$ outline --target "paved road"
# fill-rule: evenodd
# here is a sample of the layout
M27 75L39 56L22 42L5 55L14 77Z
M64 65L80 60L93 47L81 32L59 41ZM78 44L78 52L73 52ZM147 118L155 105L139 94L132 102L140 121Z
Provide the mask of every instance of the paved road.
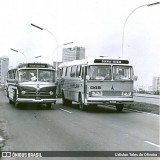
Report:
M142 102L152 104L160 105L160 96L158 95L153 95L143 94L139 94L135 93L134 96L134 101L137 102Z
M116 108L96 108L92 109L90 108L86 111L81 111L78 109L78 105L75 104L71 107L66 107L61 105L60 101L49 110L43 108L43 105L41 109L34 105L28 105L24 108L18 109L13 106L9 104L4 92L0 92L0 121L5 122L5 131L8 138L5 146L2 150L11 151L73 151L156 151L160 150L159 137L159 116L157 115L133 112L125 110L121 113L117 113ZM89 160L100 160L104 159L110 160L114 160L115 158L85 158L73 158L67 157L69 158L46 158L49 159L68 160L72 159ZM128 160L127 156L126 158L117 158L119 160ZM157 157L152 159L158 159ZM129 158L130 159L136 159L134 158ZM145 158L139 158L142 159L147 159Z

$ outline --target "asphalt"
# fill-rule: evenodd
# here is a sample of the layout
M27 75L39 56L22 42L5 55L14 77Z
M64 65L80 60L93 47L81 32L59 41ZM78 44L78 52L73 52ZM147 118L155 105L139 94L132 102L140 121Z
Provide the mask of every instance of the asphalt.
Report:
M133 105L125 106L125 108L132 109L144 112L150 112L148 113L158 114L159 116L160 112L159 105L151 104L144 103L138 102L134 102L134 103ZM1 151L5 144L5 138L6 140L5 136L4 121L0 119L0 151ZM3 95L5 93L2 91L5 91L1 88L0 87L0 91ZM1 111L0 113L1 115Z

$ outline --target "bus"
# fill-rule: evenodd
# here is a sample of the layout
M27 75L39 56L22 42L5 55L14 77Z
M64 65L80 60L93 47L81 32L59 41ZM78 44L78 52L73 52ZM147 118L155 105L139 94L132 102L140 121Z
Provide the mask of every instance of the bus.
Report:
M25 63L19 65L14 69L12 69L8 70L7 77L7 96L9 99L9 103L14 103L16 107L21 107L19 106L23 103L29 103L46 104L47 108L51 108L52 104L52 103L56 103L56 85L55 68L52 66L46 63Z
M116 107L117 111L122 111L125 104L129 104L133 103L133 83L137 78L137 76L134 76L133 67L130 65L129 60L120 58L102 57L100 57L87 59L61 63L58 67L58 75L57 94L62 97L62 101L63 105L67 105L68 106L72 104L72 101L78 102L80 110L85 110L87 105L94 106L105 104L112 105Z

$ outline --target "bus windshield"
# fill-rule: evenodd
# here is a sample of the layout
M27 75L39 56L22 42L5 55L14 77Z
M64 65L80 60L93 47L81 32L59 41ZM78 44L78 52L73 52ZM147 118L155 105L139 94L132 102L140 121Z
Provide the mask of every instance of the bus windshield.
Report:
M89 72L87 73L91 74L88 76L90 76L90 80L111 80L111 76L112 78L111 73L111 66L107 65L103 66L105 65L101 66L100 65L98 66L90 66L89 68Z
M51 70L49 70L39 69L38 72L38 81L43 82L55 82L55 71Z
M25 82L30 81L34 82L38 80L38 81L43 82L55 82L55 72L52 70L36 69L21 69L20 71L19 69L18 80L21 82Z
M132 67L128 66L113 66L113 80L132 80Z

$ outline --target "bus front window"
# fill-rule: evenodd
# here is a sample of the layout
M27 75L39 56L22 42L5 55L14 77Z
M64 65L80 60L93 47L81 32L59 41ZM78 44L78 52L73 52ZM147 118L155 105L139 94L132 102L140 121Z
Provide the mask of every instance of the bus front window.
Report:
M38 81L43 82L55 82L55 71L51 70L45 70L39 69L38 72Z
M107 65L108 66L102 66L98 65L100 66L90 66L90 73L89 71L90 75L88 76L90 76L90 80L111 80L111 66Z
M18 76L19 74L18 78L19 76L19 81L22 82L33 81L33 82L37 81L37 70L35 69L22 69L18 71L20 72L19 73Z
M132 78L132 68L128 66L113 66L113 80L131 80Z

